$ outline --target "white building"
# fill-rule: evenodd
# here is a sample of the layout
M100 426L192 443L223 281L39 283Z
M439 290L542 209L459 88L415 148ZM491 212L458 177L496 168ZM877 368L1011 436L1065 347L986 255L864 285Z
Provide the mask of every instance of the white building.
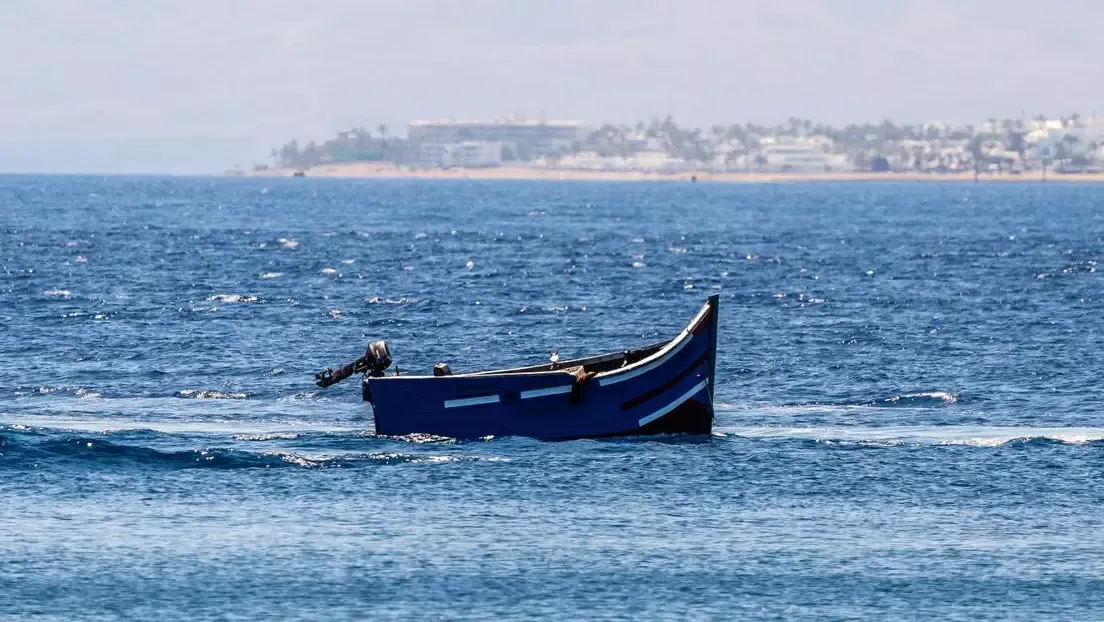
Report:
M1025 134L1025 141L1037 158L1054 158L1065 149L1069 157L1076 155L1091 159L1101 157L1101 147L1104 143L1104 120L1092 119L1075 124L1071 123L1063 125L1062 121L1035 122L1034 129Z
M845 170L848 166L845 154L832 153L832 140L823 136L811 137L783 137L762 139L759 143L760 154L765 161L765 167L770 170L782 172L804 172L808 173Z
M604 171L627 170L626 161L620 157L604 157L594 151L583 151L556 159L542 159L537 162L552 168L572 170L581 170Z
M419 146L419 155L418 160L420 164L445 168L454 166L468 168L495 167L502 165L502 143L495 141L464 141L462 142L421 142Z
M664 151L645 151L636 153L626 159L626 166L631 170L656 173L671 173L684 172L690 170L690 164L681 158L671 156Z
M554 154L564 148L568 148L585 137L587 130L586 123L579 121L532 121L510 117L502 120L485 122L448 120L440 121L415 120L408 123L408 137L416 143L454 143L470 141L499 142L506 149L519 156L539 157Z

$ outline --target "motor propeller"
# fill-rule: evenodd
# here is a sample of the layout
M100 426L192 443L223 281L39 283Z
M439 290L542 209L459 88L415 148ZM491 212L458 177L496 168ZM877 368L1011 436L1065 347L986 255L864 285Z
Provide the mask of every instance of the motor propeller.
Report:
M386 341L378 340L370 343L364 355L352 362L338 369L329 368L315 374L317 386L324 388L340 382L357 373L365 373L372 377L381 377L392 362L389 347Z

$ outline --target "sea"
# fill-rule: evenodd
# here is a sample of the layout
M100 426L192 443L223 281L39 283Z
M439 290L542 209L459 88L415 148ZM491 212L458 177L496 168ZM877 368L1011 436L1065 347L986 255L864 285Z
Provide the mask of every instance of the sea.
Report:
M1102 620L1104 607L1104 186L1063 183L815 183L773 184L420 181L66 176L0 176L0 620ZM427 373L437 361L468 372L623 349L675 336L712 293L721 297L713 435L543 442L522 438L381 437L354 381L319 390L313 373L354 360L373 339L387 339L399 370Z

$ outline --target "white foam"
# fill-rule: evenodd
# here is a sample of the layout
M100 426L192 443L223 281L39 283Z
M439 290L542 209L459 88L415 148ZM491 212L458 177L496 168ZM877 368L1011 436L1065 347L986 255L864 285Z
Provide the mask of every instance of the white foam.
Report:
M208 297L207 300L229 304L246 303L255 302L258 298L255 296L237 294L217 294Z
M101 393L88 389L82 388L78 388L75 392L75 396L81 399L96 399L102 397Z
M61 297L66 299L71 297L71 293L69 290L61 289L50 289L42 292L43 295L50 296Z
M719 411L737 412L743 415L789 417L809 415L841 413L867 409L871 406L849 405L804 404L788 405L736 405L723 403L715 403L715 409Z
M260 274L260 278L265 279L270 279L282 277L283 273L279 272L265 272Z
M717 431L724 434L749 438L772 439L803 439L821 442L837 442L879 445L955 445L985 447L996 447L1019 439L1047 439L1064 443L1075 444L1104 440L1104 428L1078 427L965 426L848 427L839 426L807 427L740 427L718 426Z
M260 441L283 440L294 440L299 438L301 434L294 432L274 432L270 433L244 434L236 434L232 437L234 440L247 441Z
M241 392L222 392L210 390L185 389L177 392L178 397L193 399L248 399L248 394Z
M142 431L149 431L168 434L209 434L250 436L275 435L299 436L304 433L355 434L362 432L363 428L340 426L302 422L293 427L283 427L271 424L256 424L231 421L123 421L116 419L61 418L36 416L32 418L0 419L0 423L11 426L18 430L44 429L99 433L112 433Z
M885 401L895 403L900 401L921 398L927 398L935 400L939 400L946 404L952 404L958 402L958 395L953 393L940 391L923 392L903 394L899 396L895 396Z

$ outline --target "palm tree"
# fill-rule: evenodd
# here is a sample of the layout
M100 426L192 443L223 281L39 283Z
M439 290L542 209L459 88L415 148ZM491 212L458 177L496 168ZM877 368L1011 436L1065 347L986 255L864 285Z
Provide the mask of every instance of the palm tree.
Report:
M880 139L884 141L887 140L893 140L897 139L897 128L890 120L884 119L879 125L877 131Z
M1060 144L1069 146L1066 150L1066 156L1068 160L1073 158L1076 144L1080 142L1077 136L1068 133L1063 136ZM1067 166L1069 163L1067 160Z
M291 142L283 146L280 150L280 164L284 167L298 167L301 156L297 141L293 139Z
M386 144L386 136L388 132L388 128L386 124L382 124L382 123L377 126L377 130L380 136L382 141Z
M671 114L667 114L662 124L662 128L668 138L672 136L680 130L674 120L673 116Z
M968 149L974 161L974 167L975 181L980 172L983 155L982 149L983 139L982 134L975 134L973 138L970 139Z
M1065 142L1058 142L1055 147L1056 152L1055 154L1055 158L1061 165L1066 158L1068 154L1066 144Z
M1022 131L1008 130L1006 145L1007 149L1018 153L1022 165L1025 170L1027 166L1025 157L1026 147L1025 135Z

